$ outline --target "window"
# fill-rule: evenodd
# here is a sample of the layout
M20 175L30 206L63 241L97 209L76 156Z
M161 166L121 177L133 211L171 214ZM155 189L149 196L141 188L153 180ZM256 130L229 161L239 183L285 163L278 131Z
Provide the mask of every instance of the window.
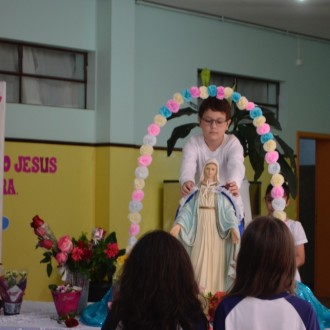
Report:
M87 52L56 48L46 47L35 45L4 41L0 41L0 80L6 81L7 94L6 100L10 103L35 104L49 106L86 109L87 96Z
M268 80L224 73L213 71L211 71L211 79L210 83L218 86L231 87L235 85L235 90L262 108L266 108L274 112L277 119L278 119L279 106L279 102L280 82L278 81ZM200 77L201 69L198 69L198 82L201 86L201 81Z

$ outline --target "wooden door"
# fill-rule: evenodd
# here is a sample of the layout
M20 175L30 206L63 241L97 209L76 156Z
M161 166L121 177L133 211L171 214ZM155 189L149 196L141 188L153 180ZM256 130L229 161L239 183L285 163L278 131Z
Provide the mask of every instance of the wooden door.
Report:
M330 136L316 139L316 155L315 188L315 265L314 271L315 294L319 297L330 298L330 287L329 283L330 279Z

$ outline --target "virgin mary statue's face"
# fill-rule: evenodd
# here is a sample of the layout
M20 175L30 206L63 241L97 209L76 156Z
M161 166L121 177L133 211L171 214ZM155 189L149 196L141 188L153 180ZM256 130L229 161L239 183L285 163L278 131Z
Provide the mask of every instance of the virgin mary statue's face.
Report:
M207 181L215 181L217 173L217 165L210 163L211 164L207 164L204 169L204 180Z

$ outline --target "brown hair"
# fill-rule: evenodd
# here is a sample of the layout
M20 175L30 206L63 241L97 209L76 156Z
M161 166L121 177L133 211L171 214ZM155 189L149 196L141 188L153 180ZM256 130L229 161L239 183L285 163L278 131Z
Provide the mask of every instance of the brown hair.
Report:
M111 309L111 317L116 326L120 321L124 329L176 329L179 324L184 329L194 330L203 321L207 330L207 322L198 296L199 292L190 258L180 241L165 231L155 230L144 235L134 246L125 263L118 290L114 298Z
M200 119L203 117L205 111L209 109L215 112L221 112L225 114L226 118L228 121L231 117L231 107L228 101L224 99L222 100L218 99L215 97L207 97L209 98L203 100L199 106L198 115Z
M294 278L296 269L295 254L295 249L292 235L286 224L282 221L273 217L267 216L261 216L253 220L247 227L242 237L241 246L238 256L236 278L233 286L228 295L239 295L257 297L265 297L283 292L294 293Z

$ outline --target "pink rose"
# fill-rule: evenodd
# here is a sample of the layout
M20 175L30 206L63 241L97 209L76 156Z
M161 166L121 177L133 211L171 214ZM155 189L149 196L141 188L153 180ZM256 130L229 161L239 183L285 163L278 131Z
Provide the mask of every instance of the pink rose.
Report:
M180 104L174 100L172 99L171 99L167 101L166 106L172 113L176 113L178 112L180 108Z
M71 239L70 236L66 235L62 237L58 240L58 248L63 252L69 253L71 252L73 248L73 244Z
M144 196L144 194L143 190L140 190L138 189L134 191L132 195L132 200L135 201L139 201L143 200Z
M200 95L200 89L198 87L194 86L192 87L191 87L189 91L190 91L191 96L194 98L198 98Z
M98 227L94 228L94 229L92 233L92 238L94 241L98 241L104 238L104 237L106 233L103 228Z
M55 258L57 261L59 265L61 265L65 264L68 258L68 257L67 253L64 252L60 252L56 254Z
M224 88L223 86L219 86L218 88L217 86L217 91L216 98L220 99L220 100L224 99L225 94L224 93Z
M50 250L53 246L53 244L52 240L48 239L43 239L45 240L40 240L39 242L39 246L46 249Z
M143 155L138 158L138 162L139 166L149 166L151 164L152 160L152 156L147 154L145 155Z
M149 125L147 130L149 135L153 136L157 136L160 132L160 127L157 125L153 123Z
M266 160L267 164L271 164L276 163L279 158L279 155L277 151L270 151L265 154L265 162Z

